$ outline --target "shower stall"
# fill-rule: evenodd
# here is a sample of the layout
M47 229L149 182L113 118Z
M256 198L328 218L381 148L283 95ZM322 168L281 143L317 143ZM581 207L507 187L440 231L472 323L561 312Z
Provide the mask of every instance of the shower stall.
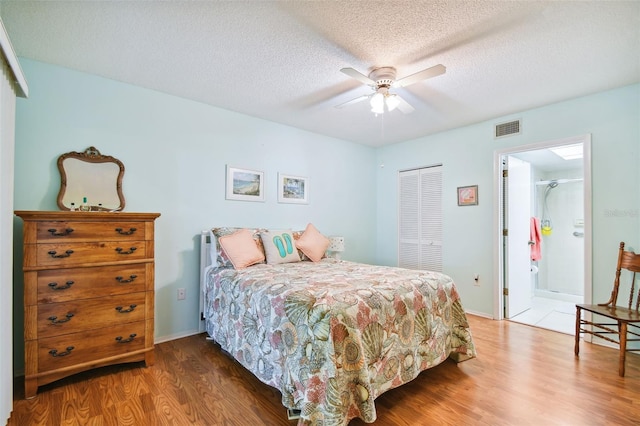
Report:
M534 296L563 300L571 302L582 302L584 295L584 198L582 170L571 170L547 172L538 172L534 169L535 190L533 196L533 215L539 219L541 239L541 258L532 262Z

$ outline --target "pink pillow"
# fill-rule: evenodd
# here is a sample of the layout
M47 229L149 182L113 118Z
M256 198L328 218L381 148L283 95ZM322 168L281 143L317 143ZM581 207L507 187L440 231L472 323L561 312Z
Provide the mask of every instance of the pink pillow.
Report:
M233 265L235 269L242 269L257 263L263 262L265 258L264 254L258 247L251 231L247 229L242 229L232 234L224 236L218 238L220 245Z
M301 250L308 258L314 262L318 262L323 258L330 243L329 239L323 235L310 223L309 223L301 236L295 243L297 248Z

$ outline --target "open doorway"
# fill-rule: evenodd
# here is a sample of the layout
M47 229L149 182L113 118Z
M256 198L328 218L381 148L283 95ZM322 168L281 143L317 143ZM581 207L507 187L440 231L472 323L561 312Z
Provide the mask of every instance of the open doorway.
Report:
M547 142L500 151L496 155L499 200L497 204L499 279L496 295L497 317L571 334L575 331L575 303L591 301L591 255L590 136L585 136Z

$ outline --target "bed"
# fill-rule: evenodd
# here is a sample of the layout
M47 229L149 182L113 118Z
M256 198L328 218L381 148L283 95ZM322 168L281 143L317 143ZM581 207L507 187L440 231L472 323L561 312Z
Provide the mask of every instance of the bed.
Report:
M201 304L204 327L211 338L261 381L280 390L284 407L299 415L298 425L345 425L356 416L369 423L376 421L375 399L384 392L413 380L422 371L433 367L450 358L457 362L475 358L476 352L469 326L454 283L450 277L440 273L364 264L324 257L311 261L299 250L300 261L274 264L266 261L237 269L230 265L219 242L221 235L235 232L238 228L217 228L201 232ZM260 250L259 236L265 230L250 230ZM297 242L307 230L292 234Z

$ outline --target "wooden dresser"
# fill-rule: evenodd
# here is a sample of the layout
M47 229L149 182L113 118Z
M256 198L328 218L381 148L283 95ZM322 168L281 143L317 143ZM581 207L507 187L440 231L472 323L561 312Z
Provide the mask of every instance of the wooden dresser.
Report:
M158 213L39 211L15 211L24 220L24 274L25 396L29 398L36 395L38 387L78 372L111 364L142 361L148 366L154 363L154 223Z

